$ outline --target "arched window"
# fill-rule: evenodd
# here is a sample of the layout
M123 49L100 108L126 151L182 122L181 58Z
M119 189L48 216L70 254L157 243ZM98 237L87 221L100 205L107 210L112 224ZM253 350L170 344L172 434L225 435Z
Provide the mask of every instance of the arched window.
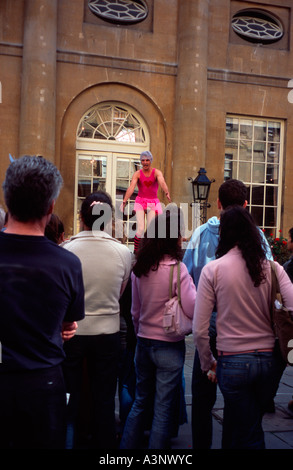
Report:
M86 114L85 114L80 122L77 133L77 138L96 139L104 141L107 140L119 142L136 143L145 143L146 139L143 126L138 117L130 110L113 103L106 103L92 107Z

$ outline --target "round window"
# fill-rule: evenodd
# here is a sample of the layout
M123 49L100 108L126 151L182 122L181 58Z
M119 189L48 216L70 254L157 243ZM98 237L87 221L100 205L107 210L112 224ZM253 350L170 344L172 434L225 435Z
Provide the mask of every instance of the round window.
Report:
M90 10L96 15L102 19L108 21L115 23L122 24L126 24L137 23L143 20L147 17L148 13L148 8L146 2L143 0L131 1L133 0L89 0L88 5Z
M234 15L232 21L232 28L239 36L246 40L257 43L272 43L282 39L284 32L283 27L280 21L270 13L256 9L250 9L248 10L242 10Z

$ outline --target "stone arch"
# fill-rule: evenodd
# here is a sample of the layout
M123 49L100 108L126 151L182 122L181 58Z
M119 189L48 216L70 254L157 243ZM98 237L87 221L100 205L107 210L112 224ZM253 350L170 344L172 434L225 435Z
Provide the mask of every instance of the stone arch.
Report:
M68 235L73 234L74 208L74 201L76 170L76 133L81 117L91 108L96 104L109 101L120 103L133 108L136 112L142 116L148 128L150 139L149 147L154 157L154 165L162 171L166 172L166 135L165 122L160 109L148 96L136 88L117 83L109 83L92 86L83 91L74 98L66 110L62 120L60 136L60 151L59 162L56 162L62 174L64 181L64 186L57 203L56 209L63 221Z

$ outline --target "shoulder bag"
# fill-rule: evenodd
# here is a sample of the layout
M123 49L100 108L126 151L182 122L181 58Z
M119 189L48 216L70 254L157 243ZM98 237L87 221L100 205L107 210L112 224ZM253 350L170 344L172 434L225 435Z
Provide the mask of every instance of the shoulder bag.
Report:
M163 319L163 326L166 334L173 336L182 336L189 335L192 331L192 319L186 316L182 308L181 302L180 275L180 261L177 265L177 283L178 295L173 297L172 291L173 281L173 277L174 265L172 265L170 270L169 287L169 300L165 304Z
M280 291L279 282L277 276L275 264L273 261L270 261L271 265L272 284L271 289L271 315L272 327L276 337L276 346L279 350L284 361L289 364L293 365L292 361L289 362L289 353L293 346L293 318L292 314L283 304L283 303Z

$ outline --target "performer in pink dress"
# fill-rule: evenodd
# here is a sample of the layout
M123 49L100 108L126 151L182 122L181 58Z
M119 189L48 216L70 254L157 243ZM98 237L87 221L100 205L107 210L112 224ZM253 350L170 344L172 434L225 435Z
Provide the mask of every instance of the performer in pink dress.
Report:
M153 157L150 151L145 151L141 153L140 158L142 165L142 169L135 172L132 178L131 183L125 194L121 208L122 212L123 211L128 200L133 193L136 186L138 187L138 194L135 200L134 209L136 213L137 223L137 229L134 241L134 251L136 252L138 248L140 240L143 236L145 229L145 213L147 217L147 226L155 215L162 213L161 204L157 196L158 189L159 185L165 193L169 202L171 202L169 191L163 175L161 171L155 168L152 168Z

